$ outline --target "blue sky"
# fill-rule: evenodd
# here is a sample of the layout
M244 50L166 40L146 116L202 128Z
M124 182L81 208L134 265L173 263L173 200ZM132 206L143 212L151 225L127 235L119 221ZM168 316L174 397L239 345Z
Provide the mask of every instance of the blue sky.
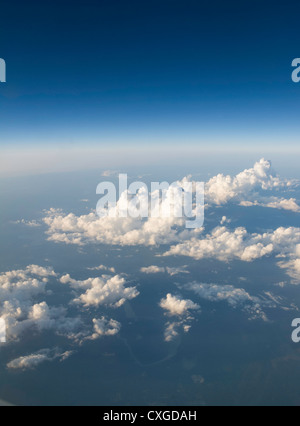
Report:
M243 146L269 144L298 146L300 126L299 117L300 87L291 81L291 61L299 56L298 1L277 3L266 1L199 1L157 0L124 2L119 0L74 2L68 1L23 2L14 0L1 6L0 54L7 62L7 84L0 85L0 142L1 146L28 145L50 146L65 144L125 144L153 145L186 143L200 145L208 144Z

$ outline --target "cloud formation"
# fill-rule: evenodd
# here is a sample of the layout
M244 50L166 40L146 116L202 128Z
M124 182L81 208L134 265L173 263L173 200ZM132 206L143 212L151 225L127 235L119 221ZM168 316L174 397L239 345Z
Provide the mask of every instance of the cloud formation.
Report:
M139 270L143 273L148 274L152 274L165 273L165 267L160 267L153 265L152 265L148 267L143 267Z
M291 246L291 252L289 253L283 253L281 256L284 260L278 262L278 266L281 268L286 270L287 274L291 277L292 281L293 284L298 285L300 284L300 244L296 244L298 243L297 235L294 235L295 239L292 241ZM300 229L299 232L300 234Z
M99 217L94 211L87 215L77 216L73 213L65 214L60 210L50 209L43 221L47 226L48 240L68 244L83 245L91 243L97 243L113 245L130 246L141 245L148 246L179 243L197 237L199 230L184 230L185 219L177 217L176 208L180 205L179 200L180 195L174 195L174 190L170 190L167 194L166 199L161 202L161 214L157 217L150 217L146 219L127 217ZM300 212L300 208L295 198L284 198L280 192L289 192L295 185L294 181L282 179L273 171L269 161L262 159L253 166L253 168L247 169L233 177L220 174L210 179L205 186L205 199L208 207L219 206L231 203L243 206L260 206L271 208L289 210L295 212ZM128 195L123 192L116 207L109 207L114 211L123 211L125 199ZM149 200L144 188L138 192L137 197L141 205ZM196 182L191 181L190 177L185 177L182 181L178 181L179 186L188 181L195 186ZM166 215L170 201L174 208ZM222 217L222 226L229 221L224 217Z
M101 337L113 336L119 333L121 325L118 321L101 316L88 321L81 313L73 318L68 317L68 307L56 306L49 306L46 300L40 301L50 295L47 286L50 278L59 279L52 267L43 267L36 265L31 265L23 269L9 271L0 275L0 325L5 324L7 339L8 344L20 340L26 331L34 331L35 334L51 330L56 334L67 339L74 344L80 345L89 340L95 340ZM107 307L117 308L123 305L126 301L137 297L139 293L136 288L127 286L125 279L117 275L113 276L104 275L99 278L91 278L84 281L77 281L66 275L60 278L61 284L67 284L80 293L73 301L86 307L103 305ZM56 349L44 349L35 353L26 356L22 356L12 361L6 366L10 369L27 369L34 368L43 362L57 359L65 360L72 352L62 352ZM102 270L106 267L96 268Z
M86 307L103 305L115 308L121 307L127 300L131 300L137 297L139 293L136 287L126 287L126 279L118 275L112 276L114 277L104 275L97 278L89 278L85 280L76 280L71 278L69 274L60 277L60 282L64 284L69 284L74 289L79 291L83 289L83 293L74 299L74 303L78 303L83 305Z
M177 321L168 321L165 325L165 329L164 336L166 342L170 342L179 337L181 329L184 333L188 333L191 327L190 323L195 319L191 315L191 311L195 311L200 312L200 306L188 299L183 299L178 296L174 296L169 293L166 297L161 300L159 306L166 311L166 314L171 317L178 317Z
M95 319L93 320L94 328L94 332L96 332L92 335L96 338L104 336L113 336L119 333L119 332L121 328L121 324L117 321L112 319L108 319L104 317L99 318L101 319Z
M7 368L13 370L22 370L35 369L41 364L45 362L51 362L57 359L63 361L70 357L73 354L70 351L61 353L56 347L55 349L43 349L35 353L25 356L20 357L13 360L7 364Z
M94 318L92 321L92 329L87 325L78 332L68 336L70 340L71 340L80 346L84 344L85 342L90 341L98 340L99 338L113 336L117 335L121 329L121 323L113 319L110 319L104 316L100 318Z
M207 182L205 191L206 201L209 205L224 205L231 202L245 206L260 205L266 207L289 210L299 212L300 208L294 198L286 199L272 195L271 191L288 190L293 187L295 181L280 178L272 169L271 162L264 159L262 159L255 164L253 168L247 169L233 177L229 175L220 174L212 178Z
M225 227L217 227L209 234L205 235L201 238L192 238L192 239L171 247L170 250L165 253L164 256L179 255L191 257L196 259L213 258L223 261L238 259L249 262L272 253L275 247L264 237L257 234L249 235L246 229L241 227L237 228L233 231L230 230Z
M60 307L48 306L45 300L41 302L36 299L44 298L47 296L46 287L50 277L54 278L57 276L52 267L43 267L36 265L31 265L21 270L14 270L0 274L0 318L5 322L7 338L8 342L17 341L23 333L31 329L37 332L47 330L53 330L57 333L64 335L71 333L82 323L79 318L71 318L67 317L67 309Z
M189 235L191 231L182 230L179 232L175 227L183 227L183 219L173 217L167 218L152 218L146 219L126 217L128 218L100 217L94 212L87 215L77 216L72 213L65 215L60 211L51 209L43 220L48 227L48 240L52 242L79 245L85 245L91 243L97 243L113 245L128 246L142 245L149 246L173 243L171 242L179 241Z
M278 266L285 269L295 284L300 284L300 272L299 268L300 258L300 228L296 228L292 227L286 228L281 227L273 231L260 234L249 234L245 228L239 227L232 231L225 227L217 227L209 234L205 235L201 238L193 238L189 240L171 247L163 256L178 255L191 257L198 260L202 259L213 258L222 261L230 261L236 259L247 262L251 262L264 256L275 255L279 258L286 259L278 262Z
M248 314L250 320L261 319L264 321L269 321L264 311L265 308L272 309L283 307L281 298L277 297L270 293L266 292L261 296L251 296L246 290L229 285L206 284L204 283L193 282L185 285L184 288L192 292L202 299L212 302L225 302L234 309L239 308ZM284 307L286 309L290 309L285 307Z
M142 267L140 270L141 272L146 274L150 274L167 273L168 275L173 276L181 274L188 274L189 272L186 265L185 265L181 267L160 267L153 265L152 265L148 267Z
M116 272L116 271L114 267L108 267L104 265L100 265L96 267L91 267L87 268L88 270L93 271L104 271L109 272L115 274Z
M180 316L188 314L191 310L199 310L200 306L194 303L190 300L185 300L180 298L176 296L174 296L169 293L170 294L167 294L166 298L162 299L160 303L160 307L167 311L168 314L172 316Z

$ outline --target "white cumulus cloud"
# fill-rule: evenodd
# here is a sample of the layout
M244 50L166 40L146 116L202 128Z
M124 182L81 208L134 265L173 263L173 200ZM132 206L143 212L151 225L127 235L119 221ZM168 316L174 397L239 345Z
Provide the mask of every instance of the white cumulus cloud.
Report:
M103 336L113 336L119 333L119 332L121 328L121 324L117 321L112 319L108 319L104 317L99 318L101 319L94 319L93 321L95 334L93 335L95 338Z
M76 290L83 290L84 292L74 299L74 302L82 304L87 307L92 306L106 305L115 308L122 306L126 300L130 300L136 298L139 294L138 290L134 287L126 287L126 279L118 275L112 277L104 275L97 278L89 278L83 281L72 279L68 273L59 279L64 284L69 284Z
M160 307L167 311L168 314L172 316L181 316L187 314L191 310L199 310L200 306L194 303L190 300L185 300L173 295L169 294L167 294L166 298L162 299L160 303Z
M211 233L198 238L192 238L191 240L172 246L163 256L178 255L191 257L198 260L208 258L213 258L222 261L230 261L236 259L243 261L250 262L268 255L274 255L285 260L278 261L278 266L285 269L295 284L300 284L300 272L299 268L300 256L300 228L291 227L287 228L280 227L274 231L258 234L249 234L245 228L241 227L232 231L225 227L217 227Z
M160 303L160 307L165 310L168 316L173 317L178 317L178 320L174 321L168 321L165 325L165 329L164 336L166 342L170 342L177 338L180 334L181 329L184 333L188 333L191 327L190 323L195 319L191 316L190 311L200 311L200 306L192 301L188 299L183 299L177 296L174 296L169 293L165 298L161 299Z
M260 205L266 207L289 210L299 212L300 208L294 198L286 199L272 195L271 191L288 190L293 186L294 182L290 180L282 179L272 170L271 162L264 159L262 159L255 164L253 168L247 169L233 177L229 175L220 174L212 178L207 182L205 194L207 202L211 205L223 205L232 202L245 206Z
M82 245L93 243L128 246L141 245L149 246L165 244L172 244L189 240L197 236L198 230L185 230L185 219L178 217L178 207L183 196L174 189L169 189L164 200L159 201L158 194L154 191L151 196L156 196L160 207L160 214L156 217L151 216L145 219L138 217L111 217L111 213L123 211L127 193L122 194L116 206L111 206L109 210L110 216L100 217L94 212L77 217L74 213L65 214L60 210L50 209L43 220L48 228L47 232L49 240L59 243ZM205 199L208 206L218 206L230 203L245 206L259 205L264 207L288 210L295 212L300 212L296 199L289 196L285 199L280 192L289 192L296 182L280 178L272 169L271 163L263 158L252 167L234 176L220 174L210 179L205 186ZM137 194L137 204L144 205L148 200L148 195L143 187ZM190 182L195 186L196 182L192 181L190 177L184 177L178 184ZM223 225L230 221L223 216L221 223ZM173 206L167 215L169 205ZM198 207L193 205L194 210Z

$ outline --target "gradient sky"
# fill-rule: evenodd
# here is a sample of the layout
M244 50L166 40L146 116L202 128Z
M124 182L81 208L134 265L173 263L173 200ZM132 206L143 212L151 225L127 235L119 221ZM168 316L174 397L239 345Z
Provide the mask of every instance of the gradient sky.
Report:
M48 146L63 144L120 144L137 143L142 145L175 144L257 145L266 144L270 146L298 145L300 130L299 110L300 106L300 86L291 81L292 60L300 56L299 1L276 2L265 0L238 1L174 0L130 0L42 1L9 1L1 4L0 28L0 56L7 61L7 84L0 84L0 146L31 145Z

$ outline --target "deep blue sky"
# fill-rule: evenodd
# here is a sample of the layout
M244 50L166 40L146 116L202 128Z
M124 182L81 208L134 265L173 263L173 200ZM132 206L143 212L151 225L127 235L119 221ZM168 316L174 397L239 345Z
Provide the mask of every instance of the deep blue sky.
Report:
M81 2L67 1L12 1L1 3L0 28L0 56L7 61L7 84L0 84L0 145L22 144L103 143L124 143L134 142L147 145L161 143L234 144L247 145L251 144L298 145L300 131L300 85L291 82L291 61L300 56L299 1L284 1L253 0L249 1L157 0L86 0Z

